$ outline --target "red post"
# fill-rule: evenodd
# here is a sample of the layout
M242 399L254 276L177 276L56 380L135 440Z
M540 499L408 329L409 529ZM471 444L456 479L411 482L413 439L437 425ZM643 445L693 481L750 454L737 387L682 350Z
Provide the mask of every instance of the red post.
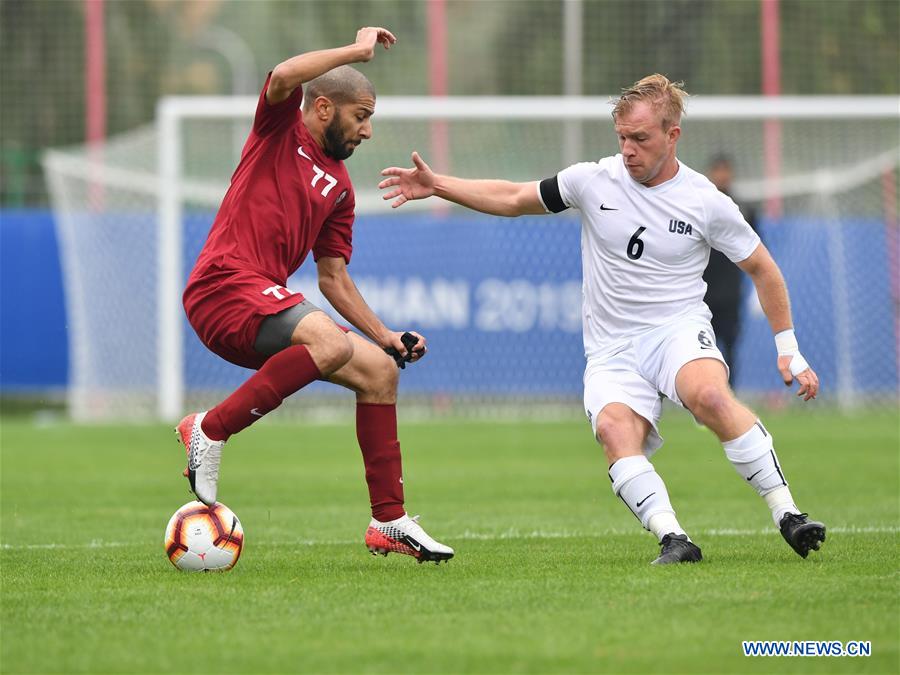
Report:
M779 21L779 0L761 0L761 46L762 68L762 94L768 96L777 96L781 94L781 71ZM766 179L774 183L780 178L782 165L781 121L777 119L767 119L764 123L764 152ZM783 209L781 198L771 188L765 206L766 214L772 218L780 217Z
M91 166L89 173L89 199L94 208L100 208L103 203L103 191L94 167L98 167L102 161L102 144L106 137L107 112L106 107L106 53L104 7L104 0L84 0L85 18L84 32L85 38L85 100L86 140L89 146L88 153Z

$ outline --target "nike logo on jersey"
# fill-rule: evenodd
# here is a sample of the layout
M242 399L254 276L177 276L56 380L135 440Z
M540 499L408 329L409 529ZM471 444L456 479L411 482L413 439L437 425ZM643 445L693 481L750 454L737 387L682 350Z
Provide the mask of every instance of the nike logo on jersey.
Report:
M642 504L646 502L650 497L656 494L656 492L652 493L636 504L636 508L640 508Z
M265 414L258 410L258 408L253 408L250 412L251 414L255 416L261 417Z
M600 206L600 210L604 211L611 210L618 210L618 209L613 207L609 207L605 206L606 205L602 203Z
M303 151L302 146L298 146L298 154L312 161L312 158Z

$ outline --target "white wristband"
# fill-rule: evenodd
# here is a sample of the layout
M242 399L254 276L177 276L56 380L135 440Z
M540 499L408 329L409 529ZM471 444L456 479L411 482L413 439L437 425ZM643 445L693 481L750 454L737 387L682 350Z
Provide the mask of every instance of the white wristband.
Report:
M778 354L780 356L792 356L789 366L792 375L796 376L809 368L808 363L799 351L799 346L793 329L789 329L777 333L774 337Z
M799 352L799 346L793 329L788 329L775 334L774 338L778 355L781 356L793 355Z

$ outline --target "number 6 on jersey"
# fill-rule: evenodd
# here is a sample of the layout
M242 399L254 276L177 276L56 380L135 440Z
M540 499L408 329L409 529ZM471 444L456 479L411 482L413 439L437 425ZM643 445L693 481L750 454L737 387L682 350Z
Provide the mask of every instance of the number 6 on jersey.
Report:
M628 257L632 260L636 260L640 258L644 249L644 242L639 237L646 229L646 227L640 226L629 241L626 252Z

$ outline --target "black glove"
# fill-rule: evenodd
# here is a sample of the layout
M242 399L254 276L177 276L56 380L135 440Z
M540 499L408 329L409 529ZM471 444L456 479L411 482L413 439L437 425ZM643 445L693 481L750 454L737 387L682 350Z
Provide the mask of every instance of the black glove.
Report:
M384 351L396 361L397 365L400 369L405 369L406 363L411 361L413 357L413 348L417 343L419 339L410 332L406 332L400 337L401 341L406 348L407 352L405 357L401 356L399 352L396 348L392 347L385 348ZM424 350L419 349L416 353L420 353Z

